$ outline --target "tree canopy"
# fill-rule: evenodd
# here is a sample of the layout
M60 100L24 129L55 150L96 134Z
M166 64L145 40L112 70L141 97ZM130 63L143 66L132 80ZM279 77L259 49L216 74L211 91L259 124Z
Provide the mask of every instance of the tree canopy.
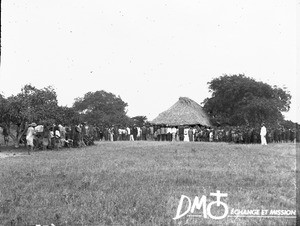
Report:
M25 122L36 122L36 123L47 120L55 121L57 106L58 108L57 101L57 97L56 93L52 87L48 87L41 89L39 89L31 85L25 85L22 89L20 93L15 96L8 97L10 121L18 125Z
M14 139L15 146L18 147L22 135L26 132L28 123L34 122L38 124L77 124L83 122L88 122L89 124L93 124L106 126L117 125L125 125L131 122L130 118L126 114L126 110L127 104L119 96L103 91L89 92L85 94L83 98L77 98L72 108L62 106L58 106L57 95L55 91L51 86L39 89L29 84L24 86L19 94L10 96L7 98L0 94L0 125L8 128L8 131L13 125L15 133L10 132L10 136Z
M129 119L126 115L126 107L129 105L122 100L120 96L117 96L111 93L101 90L102 91L90 92L86 93L83 98L79 98L75 99L75 103L73 104L73 108L79 112L83 121L85 121L91 124L110 126L113 125L123 125L128 123Z
M232 125L250 125L254 126L263 122L272 124L273 123L282 121L283 117L282 112L289 111L291 100L291 96L287 90L274 86L272 87L265 83L256 81L252 78L247 77L244 75L241 74L237 75L225 75L208 82L210 92L212 92L212 96L204 100L204 108L210 116L213 123Z
M7 98L0 96L0 123L8 128L10 132L10 127L15 125L16 129L16 134L10 133L15 142L15 146L18 147L21 136L26 132L27 128L27 124L33 122L40 124L49 123L47 124L58 123L69 123L77 117L76 114L78 115L74 110L67 107L62 107L58 106L57 96L55 90L51 86L39 89L31 85L25 85L17 95L13 95Z
M134 124L141 127L142 126L147 123L147 117L145 116L136 116L131 118L133 124Z
M130 119L126 114L128 104L121 99L121 97L105 91L88 92L82 98L76 98L72 108L66 107L58 106L57 96L55 91L51 86L39 89L31 85L25 85L17 95L13 95L7 98L0 94L0 125L10 127L12 124L16 129L16 134L10 134L15 141L17 147L21 137L27 129L27 124L33 122L40 124L48 123L75 124L82 122L86 122L90 124L105 126L119 125L123 126L135 124L140 126L148 122L146 116L137 116ZM208 83L212 96L204 100L204 108L211 118L212 123L223 125L246 125L255 126L263 122L275 125L279 123L284 124L283 118L282 112L288 111L291 103L291 96L285 88L273 87L265 83L256 81L254 79L241 75L225 75L214 79Z

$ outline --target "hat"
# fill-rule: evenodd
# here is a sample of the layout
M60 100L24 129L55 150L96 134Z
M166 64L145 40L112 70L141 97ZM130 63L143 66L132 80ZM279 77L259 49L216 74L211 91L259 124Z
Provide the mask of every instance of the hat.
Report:
M38 125L36 123L32 123L30 124L29 125L29 126L33 126L34 127Z

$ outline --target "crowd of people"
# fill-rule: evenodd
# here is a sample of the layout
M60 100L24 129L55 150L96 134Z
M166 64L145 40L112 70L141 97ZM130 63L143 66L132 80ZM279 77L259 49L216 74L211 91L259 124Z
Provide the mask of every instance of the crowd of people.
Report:
M94 140L96 133L95 127L88 125L84 123L78 125L68 126L63 125L59 124L58 125L54 124L52 125L46 124L42 125L38 125L34 123L29 124L26 132L24 135L23 143L24 142L28 148L28 154L35 149L42 149L44 150L49 149L53 149L57 150L64 147L82 147L94 144Z
M288 129L281 126L273 128L260 127L240 126L210 127L200 126L177 126L157 125L145 124L141 126L134 125L121 127L123 126L114 125L109 127L90 125L83 123L76 125L48 124L38 125L32 122L28 127L23 139L23 143L25 143L28 148L29 153L35 149L59 149L63 147L82 147L94 144L94 141L137 141L141 140L156 141L173 141L196 142L222 142L247 144L254 143L261 143L265 145L268 143L299 142L299 128ZM3 133L5 144L8 144L9 136L7 129L3 128Z
M131 141L140 140L169 141L187 141L191 142L195 141L218 142L251 143L261 143L261 139L262 127L238 126L215 127L195 126L182 126L152 125L144 126L122 127L114 126L110 128L104 128L100 129L96 127L98 135L96 139L108 141L131 140ZM276 128L264 129L266 130L263 135L268 143L277 142L275 143L288 142L292 142L299 141L299 130L293 129L287 129L283 127Z

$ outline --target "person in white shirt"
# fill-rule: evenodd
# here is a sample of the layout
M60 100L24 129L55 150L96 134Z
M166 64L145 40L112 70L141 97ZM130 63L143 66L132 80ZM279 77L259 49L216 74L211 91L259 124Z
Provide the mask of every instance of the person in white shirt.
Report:
M263 122L262 124L261 131L260 130L261 141L261 145L267 145L266 138L267 131L265 126Z
M117 140L119 140L117 141L122 140L122 133L123 131L120 127L118 130L118 135Z
M42 125L37 125L34 129L36 133L42 133L44 128L44 126Z
M31 123L28 128L27 131L26 136L27 146L29 146L28 153L30 156L30 151L33 151L34 145L34 139L35 131L34 127L37 126L36 123Z
M213 142L213 137L214 133L212 129L211 129L209 133L209 142Z
M185 127L184 130L184 141L187 142L189 141L189 134L188 136L189 127Z
M137 127L137 140L141 140L141 128L139 127Z
M172 130L172 141L175 141L176 139L176 131L177 133L176 127L172 127L171 132Z

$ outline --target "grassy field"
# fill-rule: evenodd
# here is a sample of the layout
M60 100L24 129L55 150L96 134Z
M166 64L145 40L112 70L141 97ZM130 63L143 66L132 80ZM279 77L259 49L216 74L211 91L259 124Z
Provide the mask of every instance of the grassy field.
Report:
M296 210L296 150L294 144L273 144L263 147L259 145L242 145L221 143L141 142L100 142L93 146L80 149L65 149L58 151L43 151L35 152L30 156L20 156L0 159L1 172L0 177L0 219L1 225L28 225L32 224L77 225L230 225L295 225L296 219L280 218L257 218L227 217L221 220L200 217L196 218L185 216L178 220L174 220L181 195L189 196L193 202L194 197L205 195L208 203L216 199L209 194L219 189L222 193L227 193L228 197L222 199L228 206L230 211L234 208L251 210L255 209ZM213 208L214 214L219 215L219 208Z

